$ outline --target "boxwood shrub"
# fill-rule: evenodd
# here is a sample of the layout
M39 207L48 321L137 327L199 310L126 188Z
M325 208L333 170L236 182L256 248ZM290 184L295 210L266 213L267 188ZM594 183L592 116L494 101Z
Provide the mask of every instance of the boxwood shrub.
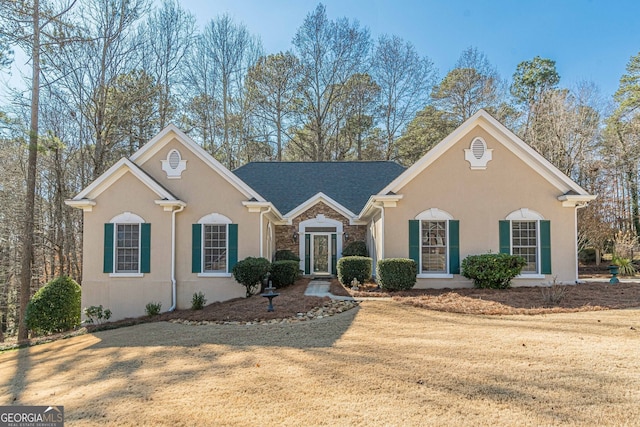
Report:
M356 256L347 256L339 259L337 263L337 271L338 279L344 286L349 286L355 277L359 283L363 283L371 278L372 270L372 259L368 257Z
M246 287L246 296L249 297L259 291L263 279L270 269L270 262L264 258L247 257L243 260L239 261L233 268L232 272L236 281Z
M60 277L53 280L37 291L30 301L27 306L25 319L27 328L37 334L46 334L70 330L80 325L81 311L81 289L77 282L68 277Z
M511 280L520 274L522 269L526 264L526 260L520 256L498 253L493 253L489 254L472 255L465 258L462 262L462 275L467 278L473 280L474 287L479 288L505 289L510 287Z
M401 290L407 290L412 288L416 284L417 270L417 265L414 260L403 258L391 258L378 261L377 266L377 278L379 286L383 289L392 291Z
M369 255L366 245L365 241L355 241L350 243L343 249L342 254L343 257L350 256L355 256L368 257Z
M276 261L271 264L270 273L270 279L274 287L279 288L290 286L297 280L300 274L299 261L291 260L282 260L280 261Z
M291 260L300 262L300 258L294 253L290 250L286 249L282 250L280 250L276 251L274 259L276 261Z

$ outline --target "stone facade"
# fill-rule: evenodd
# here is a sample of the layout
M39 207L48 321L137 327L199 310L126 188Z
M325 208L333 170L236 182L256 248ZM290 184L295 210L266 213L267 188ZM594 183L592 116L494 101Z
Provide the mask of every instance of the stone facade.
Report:
M366 237L366 226L362 225L349 225L349 218L345 217L324 203L319 202L292 220L292 225L279 225L275 227L275 233L276 251L287 249L299 256L299 244L293 238L294 232L298 232L300 222L317 217L317 215L321 214L328 218L342 222L344 233L348 234L348 240L343 244L345 246L354 241L365 241ZM297 238L304 238L300 236Z

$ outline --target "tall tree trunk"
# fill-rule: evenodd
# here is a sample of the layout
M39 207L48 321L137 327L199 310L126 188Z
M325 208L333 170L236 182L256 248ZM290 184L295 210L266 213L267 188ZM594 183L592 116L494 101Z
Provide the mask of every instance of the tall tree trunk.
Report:
M23 243L23 248L21 269L20 304L18 336L18 342L28 340L28 332L25 321L26 309L30 299L33 257L34 235L34 212L37 160L39 93L40 67L40 34L39 11L39 0L34 0L33 9L33 25L32 66L31 110L28 153L27 184L25 203Z

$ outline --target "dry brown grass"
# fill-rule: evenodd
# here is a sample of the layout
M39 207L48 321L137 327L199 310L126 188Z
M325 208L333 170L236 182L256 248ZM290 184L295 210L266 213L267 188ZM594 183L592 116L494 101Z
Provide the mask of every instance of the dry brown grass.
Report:
M121 425L191 426L196 425L253 426L346 425L365 426L448 425L637 425L640 415L640 310L622 310L529 316L473 316L425 310L390 301L364 301L359 308L328 318L295 324L190 326L160 322L94 333L0 354L0 404L64 405L68 426Z

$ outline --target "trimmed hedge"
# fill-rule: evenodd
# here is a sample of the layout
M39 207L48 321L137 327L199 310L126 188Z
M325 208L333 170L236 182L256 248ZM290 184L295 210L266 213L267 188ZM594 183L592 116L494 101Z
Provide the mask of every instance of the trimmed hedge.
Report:
M368 257L369 255L366 245L364 241L355 241L350 243L343 249L342 254L343 257L352 256Z
M28 329L37 334L46 334L70 330L80 325L81 313L81 289L77 282L67 276L54 279L36 292L27 306L25 321Z
M414 260L405 258L391 258L378 261L377 266L377 278L379 286L383 289L393 291L410 289L416 284L417 272L417 265Z
M292 285L298 278L300 274L299 261L291 260L283 260L279 261L276 261L271 264L270 273L270 279L274 287L280 288Z
M356 256L347 256L339 259L337 263L337 271L338 279L344 286L349 286L355 277L359 283L363 283L371 278L372 268L372 259L368 257Z
M462 274L465 278L472 279L476 288L482 288L505 289L510 287L511 280L520 274L522 269L526 264L526 260L519 256L500 253L491 254L473 255L466 257L462 262Z
M284 249L286 250L280 250L276 251L275 255L274 260L277 261L291 260L299 262L300 258L294 253L290 250Z
M233 267L232 272L236 281L246 287L246 297L249 297L259 291L263 279L270 269L270 263L267 259L263 258L248 257L241 261L240 261Z

